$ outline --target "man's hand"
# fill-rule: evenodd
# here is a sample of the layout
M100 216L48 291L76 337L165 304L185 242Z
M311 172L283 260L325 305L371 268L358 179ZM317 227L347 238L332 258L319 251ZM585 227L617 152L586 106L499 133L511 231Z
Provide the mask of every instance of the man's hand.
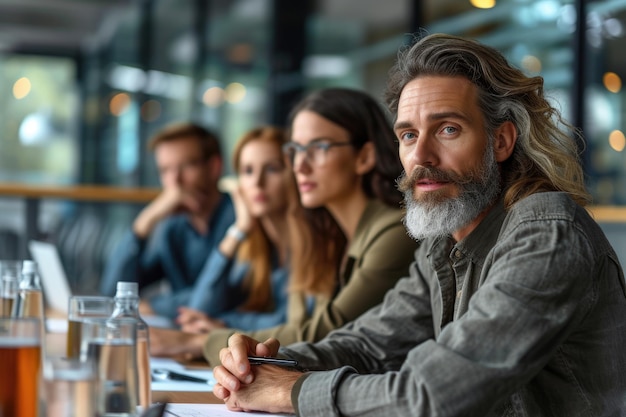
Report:
M240 382L249 383L253 382L254 376L251 372L251 366L247 358L249 355L270 357L275 356L280 345L276 339L272 338L263 343L242 334L233 334L228 341L228 347L221 349L219 356L221 365L216 367L218 374L222 376L222 381L218 380L223 386L231 388L236 391L240 386Z
M183 332L194 333L208 333L212 330L218 328L224 328L225 324L220 320L214 319L197 310L185 307L178 308L179 314L176 320Z
M238 390L226 389L221 382L229 379L223 377L226 368L219 366L214 369L214 375L218 381L213 390L214 394L225 402L229 410L238 411L260 411L272 413L295 413L291 400L291 391L295 383L303 373L273 365L254 365L252 371L254 375L254 382L249 384L241 384Z
M190 190L185 190L179 187L169 187L164 189L154 200L139 213L133 224L133 231L138 237L143 239L147 238L158 223L165 218L173 214L181 212L188 212L192 213L201 211L204 205L207 204L207 197L199 192Z
M259 365L251 366L247 359L248 355L275 357L280 345L273 337L262 343L244 335L236 334L229 338L228 347L220 350L220 360L222 365L216 366L213 371L217 382L214 388L214 394L225 402L230 410L252 410L272 412L284 412L293 413L290 396L293 385L302 373L275 366L267 365Z

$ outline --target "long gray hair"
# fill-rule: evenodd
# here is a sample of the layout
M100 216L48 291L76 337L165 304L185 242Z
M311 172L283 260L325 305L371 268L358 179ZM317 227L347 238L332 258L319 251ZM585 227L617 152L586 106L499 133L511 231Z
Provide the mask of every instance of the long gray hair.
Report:
M518 137L513 154L502 166L505 195L505 204L508 208L517 201L535 192L548 191L563 191L568 193L575 201L584 206L591 200L584 184L584 177L579 158L579 150L575 138L580 139L580 134L563 119L559 111L544 98L543 77L527 77L519 69L512 67L498 51L473 40L442 34L432 34L417 40L413 45L401 50L395 65L391 70L384 99L395 118L400 94L407 83L418 77L431 76L464 77L477 86L479 104L485 120L485 128L490 134L505 121L510 121L516 126ZM570 132L571 136L560 130L559 126Z

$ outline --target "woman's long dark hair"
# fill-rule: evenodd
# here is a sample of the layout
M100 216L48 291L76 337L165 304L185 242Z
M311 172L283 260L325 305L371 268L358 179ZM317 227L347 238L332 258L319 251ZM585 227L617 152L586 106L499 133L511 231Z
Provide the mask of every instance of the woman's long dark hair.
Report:
M349 133L351 142L358 151L368 142L374 143L376 162L374 168L363 176L361 183L365 194L370 198L377 199L393 207L399 207L403 195L397 190L396 181L402 171L394 134L390 124L378 103L369 95L360 91L344 88L328 88L312 92L292 108L289 118L289 126L293 123L295 116L302 111L311 111L341 127ZM300 241L293 259L294 272L290 290L331 296L337 286L337 275L347 247L347 240L340 227L327 209L323 207L306 210L311 224L315 231L312 242ZM315 251L323 252L322 257L326 266L334 265L335 273L317 274L305 273L306 267L302 260Z

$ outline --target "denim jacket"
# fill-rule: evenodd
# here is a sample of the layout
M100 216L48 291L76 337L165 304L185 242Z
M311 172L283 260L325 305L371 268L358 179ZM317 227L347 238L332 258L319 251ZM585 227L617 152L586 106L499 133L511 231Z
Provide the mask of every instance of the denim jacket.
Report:
M539 193L524 199L507 211L497 205L469 236L457 243L445 238L424 240L416 251L409 277L402 280L386 296L382 304L318 343L293 345L282 350L281 354L297 359L302 367L312 370L335 370L306 373L292 390L292 400L301 416L533 416L626 416L626 284L617 257L601 230L585 210L563 193Z
M280 266L276 254L272 256L272 267L270 273L271 303L265 311L249 311L238 309L248 297L248 293L244 283L250 269L250 263L227 257L217 247L210 256L193 288L188 307L204 312L210 317L222 320L227 328L234 328L247 331L252 331L276 326L285 322L287 318L287 304L288 296L287 289L289 270L286 266Z
M235 221L234 207L229 194L222 194L219 204L208 221L209 232L201 235L193 228L185 214L180 214L169 216L159 223L151 235L146 239L140 239L129 229L107 260L100 286L101 295L115 295L117 281L137 281L141 290L148 285L163 279L167 280L172 291L165 294L157 294L148 300L156 314L174 319L178 314L178 307L188 304L196 280L200 279L200 275L212 251L217 247L224 236L228 227Z

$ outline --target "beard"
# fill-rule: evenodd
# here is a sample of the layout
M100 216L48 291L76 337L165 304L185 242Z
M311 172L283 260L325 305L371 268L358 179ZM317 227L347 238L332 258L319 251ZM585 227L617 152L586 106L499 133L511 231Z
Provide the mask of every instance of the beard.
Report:
M404 195L406 214L403 220L410 236L417 240L432 237L441 237L449 235L469 224L499 196L501 189L501 179L498 165L492 147L488 144L481 166L467 175L460 175L430 167L417 167L408 178L404 172L398 180L398 188ZM448 197L445 190L429 192L418 199L414 195L413 191L417 182L425 178L457 185L460 194L456 197Z

